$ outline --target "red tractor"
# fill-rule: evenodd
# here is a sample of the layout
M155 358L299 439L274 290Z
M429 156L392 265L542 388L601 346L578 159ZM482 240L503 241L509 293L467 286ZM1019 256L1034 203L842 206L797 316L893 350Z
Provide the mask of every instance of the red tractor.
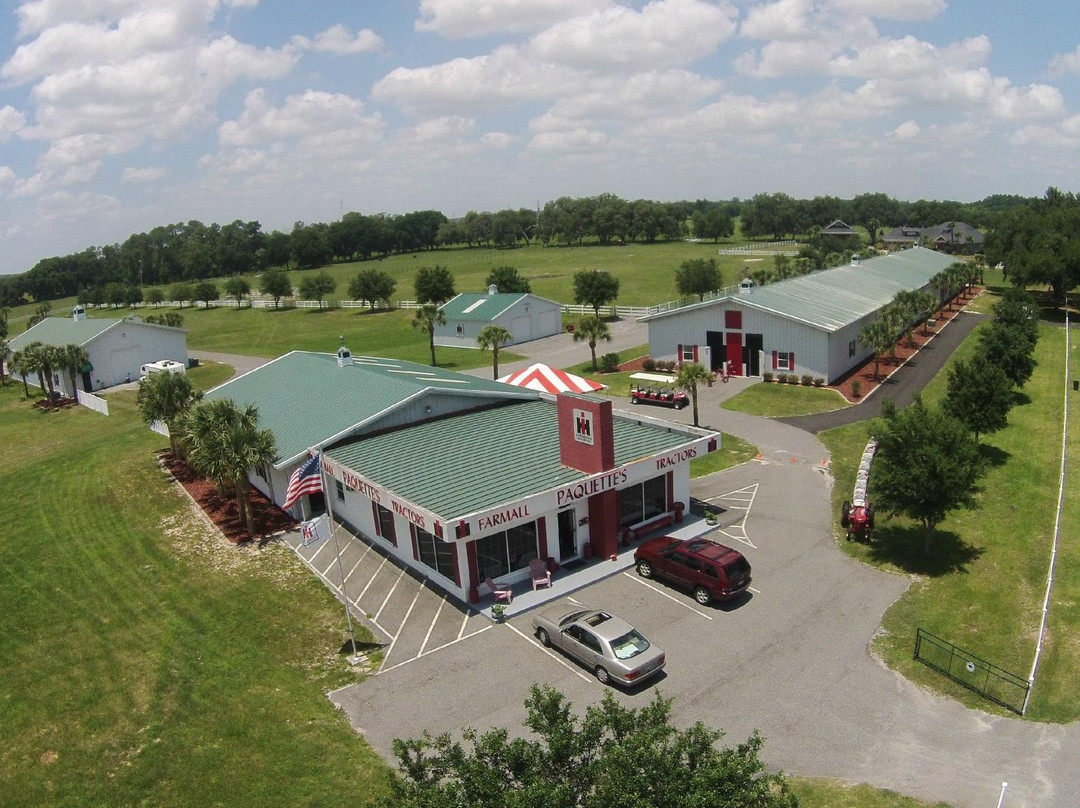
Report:
M844 501L842 506L841 519L841 525L846 531L846 538L849 542L854 539L861 541L869 541L871 533L874 527L874 509L870 503L858 504L853 507L849 501Z

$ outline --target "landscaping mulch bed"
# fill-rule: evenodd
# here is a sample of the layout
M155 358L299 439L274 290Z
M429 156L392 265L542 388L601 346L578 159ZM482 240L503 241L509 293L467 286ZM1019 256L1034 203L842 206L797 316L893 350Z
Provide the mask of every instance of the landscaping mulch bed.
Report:
M160 455L160 462L185 489L209 518L231 543L240 543L253 540L247 532L235 498L231 493L224 497L220 495L214 482L196 475L168 449ZM255 488L248 486L253 512L257 539L262 539L281 531L294 528L299 523Z

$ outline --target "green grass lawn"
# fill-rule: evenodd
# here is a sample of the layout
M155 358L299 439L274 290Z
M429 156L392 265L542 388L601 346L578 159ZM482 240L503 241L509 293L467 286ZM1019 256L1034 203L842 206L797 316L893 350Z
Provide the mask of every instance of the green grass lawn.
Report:
M1019 395L1021 403L1010 412L1008 428L981 439L990 465L975 510L953 512L940 527L931 556L923 555L921 530L906 520L880 518L872 545L838 541L846 552L872 565L915 576L912 587L886 614L873 648L889 665L917 683L948 694L975 708L998 711L994 705L911 659L916 627L921 627L1021 677L1028 676L1033 657L1046 576L1057 493L1063 396L1064 330L1043 323L1036 353L1038 364L1034 375ZM1071 721L1080 717L1080 695L1074 685L1080 670L1080 647L1072 640L1079 631L1080 553L1067 539L1059 553L1055 595L1050 614L1050 640L1027 715L1032 720ZM834 530L839 537L839 502L850 497L858 459L871 427L864 423L825 432L820 436L830 450L836 483L833 495ZM1072 463L1066 492L1065 537L1080 527L1075 506L1080 489ZM946 374L944 369L923 394L928 404L937 404L944 395ZM954 355L950 362L971 356L975 349L977 332Z
M721 445L719 450L694 459L690 461L690 475L692 479L727 469L748 461L755 457L759 452L758 447L736 436L724 433L721 439Z
M783 417L812 414L849 407L850 403L834 390L775 383L753 385L722 403L722 408L754 415L769 417Z
M856 785L820 778L791 777L790 784L799 801L801 808L949 808L945 803L930 804L886 789L879 789L863 784Z
M111 418L78 407L48 414L32 409L17 385L0 387L0 504L8 518L0 538L0 705L0 803L10 806L156 805L287 805L366 804L382 790L385 766L326 699L325 692L354 679L338 653L346 637L341 607L284 545L271 544L262 549L225 546L194 517L187 500L157 467L154 454L165 442L138 422L132 391L109 395ZM191 371L200 387L213 383L221 368L207 367Z

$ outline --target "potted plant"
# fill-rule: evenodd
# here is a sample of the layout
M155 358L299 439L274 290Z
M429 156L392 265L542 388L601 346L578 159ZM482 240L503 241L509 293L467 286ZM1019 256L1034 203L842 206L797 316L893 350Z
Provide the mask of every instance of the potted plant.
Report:
M495 603L491 608L493 618L498 622L504 621L506 608L505 604L499 603Z
M717 524L717 515L714 511L710 510L705 510L705 519L707 524L712 525Z

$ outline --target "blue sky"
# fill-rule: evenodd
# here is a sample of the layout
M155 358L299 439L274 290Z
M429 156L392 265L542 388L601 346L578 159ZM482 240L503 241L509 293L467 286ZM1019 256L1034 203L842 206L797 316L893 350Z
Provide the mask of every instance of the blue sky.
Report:
M299 3L289 0L32 0L8 5L0 29L0 273L23 272L41 258L124 240L129 234L174 221L260 220L265 230L290 229L295 221L332 221L343 211L401 213L434 207L451 216L609 192L631 199L720 199L778 190L800 197L882 191L898 198L978 199L994 192L1039 195L1051 185L1074 191L1080 154L1080 30L1074 4L1056 0L1031 4L990 0L652 0L403 0Z

